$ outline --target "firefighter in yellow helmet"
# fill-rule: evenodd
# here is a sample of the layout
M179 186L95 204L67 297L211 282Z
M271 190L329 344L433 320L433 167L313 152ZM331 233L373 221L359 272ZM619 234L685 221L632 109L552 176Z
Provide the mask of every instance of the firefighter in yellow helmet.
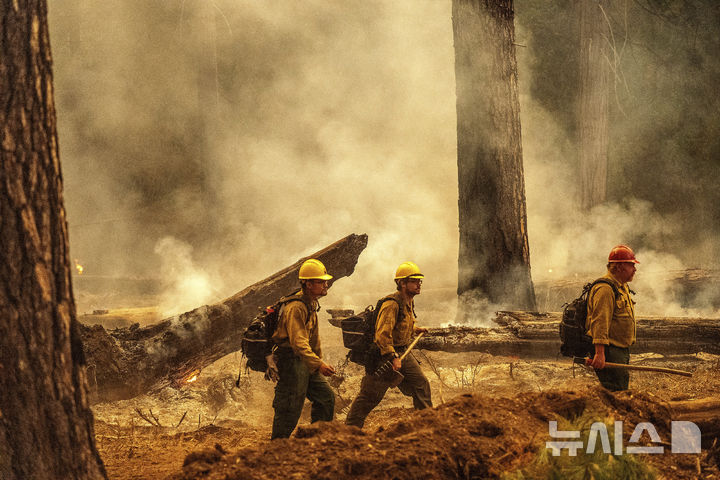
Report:
M309 259L302 264L299 271L301 290L295 295L299 301L291 301L283 304L279 316L277 329L272 336L272 341L277 347L274 354L276 361L278 382L275 388L275 397L273 403L275 413L273 422L271 438L288 438L298 423L306 397L312 402L311 421L331 421L334 417L335 396L324 377L333 375L335 371L332 366L322 361L317 314L319 307L318 299L327 294L329 282L333 277L327 273L325 266L319 260Z
M347 416L346 424L362 427L367 416L381 401L390 385L386 379L373 374L379 365L391 360L393 369L399 372L405 377L398 387L403 394L412 397L414 408L421 409L432 407L430 386L417 361L410 352L401 362L400 357L411 342L413 335L428 330L415 324L414 297L420 294L422 283L424 276L414 262L404 262L396 269L395 280L397 291L380 299L374 339L377 355L366 364L366 374L362 380L360 391L353 403Z

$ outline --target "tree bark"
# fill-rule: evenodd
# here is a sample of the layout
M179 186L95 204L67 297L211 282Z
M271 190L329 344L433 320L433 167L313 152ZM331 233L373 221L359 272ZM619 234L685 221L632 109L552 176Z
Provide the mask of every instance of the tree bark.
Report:
M488 301L503 308L535 310L535 299L530 270L523 172L517 72L514 42L513 0L453 0L453 21L457 101L459 205L459 264L458 293L460 297L458 320L463 321L472 314L472 304L478 301Z
M607 9L608 2L601 0L578 0L577 6L580 22L580 95L578 119L580 180L581 188L581 208L587 210L606 201L607 191L607 175L609 135L608 130L608 112L610 68L609 62L612 55L610 44L608 20L605 16L603 8Z
M130 398L167 385L180 385L214 361L239 349L244 331L260 309L273 304L281 297L299 288L297 275L300 265L308 258L317 258L325 264L334 281L352 274L360 254L367 245L367 235L352 234L308 257L302 258L294 264L216 304L203 306L178 316L166 319L157 324L141 328L134 326L107 331L100 325L81 328L82 339L90 368L91 386L93 390L93 401L111 401Z
M499 325L494 328L453 327L431 329L418 344L418 348L437 351L460 352L478 351L498 355L518 356L526 358L550 358L558 356L560 351L559 324L561 314L557 312L542 314L531 312L498 312L495 322ZM637 342L632 348L632 353L646 353L651 352L669 355L705 352L720 355L720 319L666 317L637 317Z
M0 476L3 480L56 478L79 479L98 479L107 477L94 442L93 417L89 408L84 355L77 331L76 311L71 287L67 226L63 202L51 68L52 61L47 24L47 8L44 0L0 0L0 256L0 459Z

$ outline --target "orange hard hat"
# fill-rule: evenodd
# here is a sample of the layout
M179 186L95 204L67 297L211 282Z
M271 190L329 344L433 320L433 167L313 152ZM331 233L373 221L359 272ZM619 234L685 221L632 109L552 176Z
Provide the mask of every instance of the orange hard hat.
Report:
M625 245L616 245L611 251L608 258L608 263L619 263L623 262L636 263L640 263L636 258L634 252L629 246Z

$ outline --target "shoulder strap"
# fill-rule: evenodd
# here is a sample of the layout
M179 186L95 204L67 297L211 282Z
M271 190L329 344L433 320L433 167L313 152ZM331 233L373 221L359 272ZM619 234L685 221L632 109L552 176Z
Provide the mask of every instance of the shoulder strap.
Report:
M286 298L281 299L277 304L278 312L278 318L283 308L290 303L297 301L301 302L307 307L308 315L305 321L305 325L309 321L310 315L314 310L313 306L306 302L304 298L293 295L293 296Z
M388 301L395 301L398 305L398 312L396 316L396 323L398 322L402 313L402 307L401 303L396 298L389 294L388 296L381 298L378 302L376 306L375 325L377 322L377 318L379 315L380 310L383 304Z
M620 292L616 285L611 281L605 278L601 277L592 282L589 286L587 292L588 290L588 297L590 291L592 287L598 284L605 284L609 285L612 289L614 293L616 299L620 296Z

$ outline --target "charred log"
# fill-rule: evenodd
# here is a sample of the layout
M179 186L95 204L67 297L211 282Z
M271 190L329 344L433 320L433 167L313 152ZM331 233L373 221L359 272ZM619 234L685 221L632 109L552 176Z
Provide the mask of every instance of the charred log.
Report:
M432 328L418 344L418 348L436 351L460 352L477 351L498 355L505 355L540 358L558 356L560 347L559 332L560 313L508 312L498 312L495 322L498 327L484 328L457 326L445 328ZM637 321L637 341L631 352L638 353L652 352L669 355L705 352L720 355L720 319L668 317L639 317Z
M663 301L675 303L684 308L710 307L716 309L720 309L720 271L696 268L680 270L670 270L663 272L656 272L652 274L654 282L660 283L670 286L663 293ZM571 280L566 279L535 282L539 311L555 311L561 309L565 303L577 297L582 290L583 285L600 276L596 273L586 272L577 279Z
M352 234L308 257L302 258L294 264L214 305L206 305L147 327L134 326L107 331L101 326L80 326L85 352L88 358L89 377L94 395L93 401L110 401L131 398L159 387L171 384L181 384L208 365L222 357L239 349L243 332L259 310L297 288L297 273L302 262L308 258L316 258L322 261L336 280L352 274L360 254L367 245L367 235Z

